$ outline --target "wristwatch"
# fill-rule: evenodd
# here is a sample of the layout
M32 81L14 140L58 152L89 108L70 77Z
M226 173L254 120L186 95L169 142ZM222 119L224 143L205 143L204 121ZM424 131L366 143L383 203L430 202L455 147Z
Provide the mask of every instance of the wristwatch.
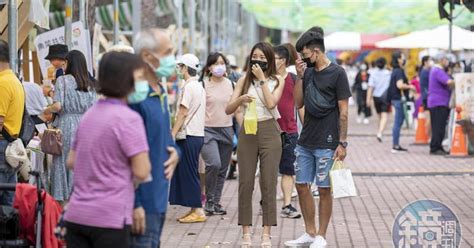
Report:
M262 86L266 83L264 82L266 81L262 80L259 82L261 87Z
M348 142L344 142L340 141L339 144L340 145L344 148L347 148L348 144Z

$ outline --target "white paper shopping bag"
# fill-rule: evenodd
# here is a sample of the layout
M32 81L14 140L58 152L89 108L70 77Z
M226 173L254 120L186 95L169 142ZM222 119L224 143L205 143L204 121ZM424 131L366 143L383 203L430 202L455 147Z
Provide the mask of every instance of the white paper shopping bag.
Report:
M346 168L343 162L338 160L335 160L332 168L330 172L331 187L333 196L335 199L340 198L357 196L357 193L353 179L352 174L350 169Z

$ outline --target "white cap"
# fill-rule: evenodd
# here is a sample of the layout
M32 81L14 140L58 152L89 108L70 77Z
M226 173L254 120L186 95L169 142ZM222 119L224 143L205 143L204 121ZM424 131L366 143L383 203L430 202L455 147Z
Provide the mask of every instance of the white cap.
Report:
M237 61L235 56L230 54L226 56L228 57L227 58L229 62L230 66L237 66Z
M200 66L200 62L198 58L193 54L189 54L189 53L183 55L177 59L176 64L183 64L190 68L197 70Z

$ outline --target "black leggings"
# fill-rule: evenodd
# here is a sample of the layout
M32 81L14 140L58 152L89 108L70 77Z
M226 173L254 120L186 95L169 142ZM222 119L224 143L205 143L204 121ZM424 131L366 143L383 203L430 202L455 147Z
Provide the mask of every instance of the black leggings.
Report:
M128 248L129 246L130 226L126 226L122 229L102 228L82 225L76 224L70 222L66 222L66 230L67 228L66 238L67 248Z

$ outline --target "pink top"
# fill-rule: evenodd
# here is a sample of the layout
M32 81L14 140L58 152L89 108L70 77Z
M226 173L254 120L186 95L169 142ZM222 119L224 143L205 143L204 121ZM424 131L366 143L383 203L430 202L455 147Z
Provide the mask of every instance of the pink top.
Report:
M232 83L229 79L225 78L220 82L213 82L205 79L206 101L206 110L205 127L231 127L233 123L232 122L232 115L227 115L225 112L226 107L231 98L233 92L233 88Z
M77 129L71 149L76 152L76 159L74 165L73 192L65 216L66 221L78 224L103 228L114 228L119 229L132 224L132 215L134 199L134 190L130 158L138 154L149 150L143 121L139 114L130 109L125 103L115 99L100 100L85 113Z

